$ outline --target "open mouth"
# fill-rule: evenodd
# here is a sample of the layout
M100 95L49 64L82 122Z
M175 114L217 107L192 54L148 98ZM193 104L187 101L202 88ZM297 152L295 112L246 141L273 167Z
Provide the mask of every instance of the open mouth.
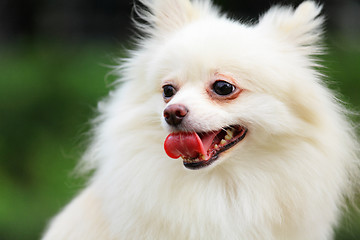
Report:
M197 132L176 132L169 134L164 143L165 151L170 158L182 158L184 166L189 169L198 169L209 165L216 161L221 153L231 148L241 141L246 136L247 130L245 127L238 125L227 127L216 131L196 133Z

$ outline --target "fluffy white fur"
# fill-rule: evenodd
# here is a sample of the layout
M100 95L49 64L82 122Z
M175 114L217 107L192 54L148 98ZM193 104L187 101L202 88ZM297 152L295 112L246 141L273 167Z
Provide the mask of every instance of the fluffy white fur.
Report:
M333 229L338 222L345 199L351 194L358 171L357 159L359 146L355 137L354 129L346 117L347 112L323 82L321 74L315 69L319 66L314 56L322 52L318 43L321 38L323 18L319 15L321 8L313 2L306 1L296 8L275 6L263 15L257 24L247 25L223 16L209 1L203 0L142 0L147 10L138 10L147 23L138 24L145 36L119 69L121 76L119 87L99 106L100 115L96 121L93 140L84 156L82 166L88 170L94 170L94 174L88 185L52 222L43 240L64 239L166 239L197 240L242 239L327 240L333 238ZM175 103L181 103L190 109L185 123L188 128L199 132L218 129L231 124L242 124L250 130L244 140L225 153L211 166L195 171L184 169L181 160L170 159L163 150L163 143L170 130L162 116L165 106ZM244 90L235 100L221 102L210 99L205 90L212 75L219 72L231 75ZM179 85L180 89L168 104L163 101L161 87L164 81L172 81Z

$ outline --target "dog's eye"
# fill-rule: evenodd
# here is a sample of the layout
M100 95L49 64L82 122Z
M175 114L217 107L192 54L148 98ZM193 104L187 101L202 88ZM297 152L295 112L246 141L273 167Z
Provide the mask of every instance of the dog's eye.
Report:
M213 85L213 91L217 94L223 96L229 95L230 94L235 90L235 86L225 81L219 80L220 81L216 81Z
M174 94L175 96L176 90L172 85L171 85L167 85L163 86L163 97L166 98L171 98Z

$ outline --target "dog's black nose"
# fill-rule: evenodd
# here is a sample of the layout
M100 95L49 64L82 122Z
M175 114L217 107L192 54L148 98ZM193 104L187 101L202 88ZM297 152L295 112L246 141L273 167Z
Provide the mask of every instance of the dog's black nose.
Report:
M165 120L169 125L173 126L177 126L182 123L183 118L187 115L188 111L188 110L184 105L178 104L172 104L165 108L164 113L163 112Z

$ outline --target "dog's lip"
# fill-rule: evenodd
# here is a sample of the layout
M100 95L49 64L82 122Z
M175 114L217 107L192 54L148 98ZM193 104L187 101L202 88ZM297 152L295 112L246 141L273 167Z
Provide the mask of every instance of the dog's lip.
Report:
M213 131L196 133L197 132L175 132L170 134L165 141L164 146L165 150L169 157L176 158L182 157L184 166L189 169L199 169L211 165L214 161L218 159L220 154L231 148L244 139L248 130L244 127L239 125L232 125L232 126L221 128L223 129Z

